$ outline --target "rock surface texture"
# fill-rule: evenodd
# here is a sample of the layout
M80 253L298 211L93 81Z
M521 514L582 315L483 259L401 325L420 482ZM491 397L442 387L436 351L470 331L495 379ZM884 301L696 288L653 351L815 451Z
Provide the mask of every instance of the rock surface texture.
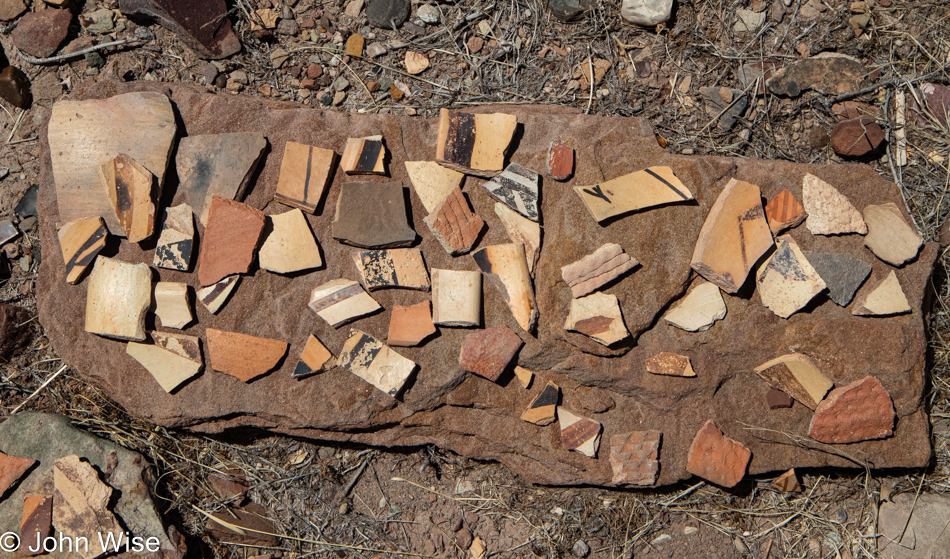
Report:
M603 439L637 430L661 430L663 446L657 484L670 484L690 477L685 465L691 441L707 419L752 451L749 474L818 466L855 467L843 457L788 445L778 430L806 437L813 412L798 404L777 414L764 404L769 387L752 369L792 350L808 353L838 387L872 374L893 398L897 420L892 437L853 444L849 451L877 468L924 466L932 456L923 394L926 349L924 295L938 246L926 243L917 259L895 271L913 312L890 317L859 317L819 295L810 311L781 320L755 298L724 295L727 315L704 331L686 332L658 318L698 282L689 264L703 222L730 177L757 185L766 201L786 189L802 201L802 178L812 172L835 186L859 211L868 205L902 201L897 187L863 165L817 166L775 161L670 155L659 147L646 121L632 118L586 116L563 108L481 107L480 112L504 111L517 116L525 131L510 160L542 173L552 138L577 147L575 177L563 185L543 181L541 203L545 243L533 275L539 316L535 335L523 334L498 290L484 287L483 326L506 325L525 339L515 363L561 386L563 407L603 425ZM246 275L226 306L213 316L198 308L198 322L184 333L205 338L206 327L289 341L288 358L272 373L249 384L224 374L202 374L170 396L125 351L125 344L82 333L85 285L66 285L62 258L43 258L37 290L40 319L60 357L133 414L161 425L211 434L246 426L318 439L384 446L439 445L473 458L500 460L532 483L614 485L607 448L594 459L564 449L557 428L535 426L520 419L531 398L515 380L497 383L467 372L455 363L468 329L445 327L423 346L397 350L419 367L397 400L338 367L299 381L290 376L311 332L336 356L350 336L350 328L331 328L305 308L314 285L340 278L356 279L351 254L354 249L331 239L330 226L342 183L349 180L338 172L329 186L323 211L307 218L324 251L325 270L298 279L259 271ZM278 147L290 140L309 145L343 146L354 131L382 133L391 152L391 181L410 185L403 162L434 159L439 121L387 115L354 115L232 96L215 96L189 86L104 81L75 89L73 96L97 99L139 88L168 94L188 135L218 132L222 122L240 121ZM613 241L642 264L604 291L617 296L631 338L617 347L605 347L582 334L562 330L572 298L559 270ZM695 196L695 201L658 207L599 226L570 186L595 184L660 164L669 167ZM803 226L787 232L804 251L849 254L873 264L876 279L893 268L869 254L860 235L814 236ZM411 189L408 202L429 270L477 270L471 257L453 259L422 224L426 209ZM59 215L44 130L41 126L41 240L55 247ZM271 215L287 210L274 200L281 160L279 149L267 157L244 202ZM386 311L358 320L353 327L383 340L387 334L392 306L422 301L423 293L389 289L373 293ZM475 179L465 187L472 206L489 226L475 248L510 242L493 209L495 202ZM647 373L644 360L663 351L689 356L697 378L675 378ZM130 262L151 262L153 254L123 241L115 257ZM160 268L156 279L198 284L195 275ZM169 204L182 203L181 193L169 193Z

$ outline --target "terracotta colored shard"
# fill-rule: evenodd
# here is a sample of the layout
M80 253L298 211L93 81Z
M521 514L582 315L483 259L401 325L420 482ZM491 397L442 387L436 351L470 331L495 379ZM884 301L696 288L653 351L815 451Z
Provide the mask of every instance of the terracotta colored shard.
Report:
M892 435L896 416L893 404L889 394L877 379L871 376L867 376L846 386L834 389L821 403L816 410L809 428L809 436L820 442L829 443L851 443L888 437Z
M816 409L819 403L833 386L832 380L822 373L815 362L805 355L798 353L791 353L773 359L755 368L755 372L772 387L785 393L812 410Z
M868 229L861 215L848 199L830 184L811 174L806 173L803 179L803 203L808 216L805 222L806 227L813 235L833 235L854 233L867 234Z
M473 253L473 259L491 283L499 292L507 304L515 319L523 330L530 332L536 325L538 314L533 285L528 269L524 246L520 244L505 244L488 246Z
M407 249L394 249L359 251L353 253L352 257L361 276L363 286L370 291L385 288L398 288L428 291L430 286L429 278L423 258L422 251L416 247Z
M701 281L698 285L689 291L685 297L674 305L663 317L666 322L678 328L688 331L704 331L726 316L727 309L718 286L709 282Z
M102 218L98 217L74 220L59 227L58 236L65 264L66 281L71 284L77 284L98 253L105 247L108 235L108 231Z
M230 275L248 273L255 258L265 225L265 215L260 211L245 204L213 195L207 226L202 239L197 275L201 286L208 286L216 283Z
M608 347L618 342L629 338L630 334L625 325L617 297L612 294L594 293L588 296L572 299L569 314L564 324L566 330L575 331L585 335L597 342Z
M772 233L777 235L785 230L795 227L803 222L806 216L804 208L789 190L785 189L777 195L766 205L765 210L767 220Z
M150 237L154 233L155 207L152 196L154 177L146 168L127 155L121 154L99 167L99 177L112 205L122 235L127 237L130 242L140 242Z
M21 546L17 553L22 557L31 557L43 553L42 546L37 547L35 542L42 542L52 534L52 515L53 495L31 495L24 497L22 518L20 530Z
M575 262L562 267L561 272L562 277L572 291L572 296L576 298L591 293L639 266L639 262L624 251L620 245L613 243L607 243L591 254Z
M520 214L531 220L536 222L540 221L539 192L540 175L536 172L513 162L500 174L494 177L482 185L494 199L503 203Z
M711 209L701 229L691 261L691 267L706 279L728 293L735 293L741 288L752 268L773 245L773 238L764 214L759 187L747 182L731 179L724 189Z
M193 209L187 203L165 209L161 232L156 248L153 265L157 267L188 272L191 268L194 251L194 222Z
M54 104L47 133L58 204L60 221L65 222L96 216L103 217L111 234L120 234L122 230L108 197L100 182L98 169L121 153L127 155L142 165L157 177L157 188L152 194L154 200L161 200L165 174L176 134L175 113L167 97L159 93L137 92L118 95L107 99L79 101L60 101Z
M659 469L658 454L662 436L661 431L649 430L647 431L636 431L615 435L610 438L610 461L613 473L612 484L619 486L627 485L646 486L651 486L655 484Z
M129 342L126 349L127 353L142 365L150 373L166 392L172 393L186 382L199 374L204 366L199 337L155 331L150 333L153 343L145 343Z
M524 217L502 203L496 202L494 208L511 241L524 245L529 273L533 274L540 255L541 243L541 228L540 224Z
M206 328L208 352L212 368L217 371L231 375L246 383L250 382L272 371L282 360L288 350L288 343L281 340L268 339L244 334Z
M539 394L535 397L521 417L525 421L542 426L546 426L555 420L556 416L556 410L560 397L560 388L554 383L549 381Z
M436 158L439 163L467 174L482 176L493 176L504 168L505 156L518 124L516 116L500 113L474 114L441 109L436 152Z
M923 240L915 228L906 222L902 212L892 201L881 205L870 205L865 207L863 216L869 232L865 237L864 244L880 259L894 266L899 267L916 258L923 245Z
M435 212L446 198L455 188L460 187L464 174L431 161L406 161L405 165L414 190L420 199L427 212L431 213Z
M770 486L776 489L776 490L788 493L795 492L800 492L802 488L796 472L794 468L792 468L780 475L770 483Z
M655 374L662 375L686 377L695 377L696 374L692 367L689 357L669 352L662 352L653 356L646 361L646 367L649 372Z
M176 157L176 167L180 181L179 190L185 193L185 199L203 225L208 226L209 213L215 196L237 201L243 199L262 159L268 142L260 133L242 132L238 133L187 136L180 140Z
M779 238L775 251L757 271L757 290L763 304L779 317L786 318L802 309L819 293L825 290L826 284L809 262L795 241L790 236Z
M896 273L892 270L885 279L869 291L865 291L864 295L858 298L853 307L852 314L863 316L887 316L911 312L911 308L898 279Z
M364 248L388 248L409 246L416 240L416 233L409 225L403 186L398 183L358 183L343 183L337 202L335 217L332 223L332 236L343 243Z
M292 373L292 378L304 378L327 370L333 366L333 355L317 337L311 334Z
M787 394L781 390L773 388L770 388L766 396L767 403L770 409L779 409L792 407L793 403L793 399Z
M3 495L23 477L26 472L35 465L37 460L9 455L0 451L0 496Z
M120 0L118 7L125 16L137 16L153 19L174 33L201 58L212 59L226 58L241 51L241 44L234 32L227 14L227 7L224 0L214 0L198 2L183 2L175 0Z
M602 425L598 422L577 415L560 407L558 411L558 417L561 434L561 440L565 450L572 450L591 458L596 458L602 429Z
M349 138L342 156L340 165L345 174L356 175L372 174L379 175L387 174L385 163L387 152L381 135L362 138Z
M154 312L163 327L168 328L183 329L195 319L191 308L188 284L178 282L156 282L154 286L153 296L155 308Z
M645 169L594 185L572 187L595 219L600 222L631 212L694 199L693 193L673 173L671 168L658 166Z
M534 372L528 369L518 366L517 365L514 369L515 374L519 381L525 389L530 387L534 377Z
M460 352L459 363L462 368L495 382L508 367L524 343L518 335L504 324L494 327L470 333L465 338Z
M310 309L327 322L330 326L337 327L372 313L376 312L382 308L357 282L341 278L323 284L312 291L309 305Z
M237 275L231 275L212 285L197 290L197 298L211 313L215 314L221 310L241 280L241 276Z
M259 264L261 268L275 273L286 274L323 267L320 248L301 209L294 209L281 214L267 216L269 231L264 238L259 251Z
M60 535L69 538L84 537L89 539L90 546L76 546L76 552L84 559L94 559L103 555L105 551L97 545L99 536L105 539L111 537L114 542L125 535L109 506L114 489L101 481L97 472L89 462L82 461L76 454L57 459L53 466L54 491L53 498L53 524ZM94 534L96 539L90 538Z
M427 300L410 306L394 305L390 322L387 343L392 346L417 346L437 331L432 318L432 307L431 302Z
M485 225L484 221L476 214L472 210L460 188L456 187L443 201L436 210L424 219L427 226L446 251L453 256L461 255L470 251L478 238Z
M874 118L867 116L838 122L833 128L830 134L831 147L837 154L848 157L860 157L866 155L880 147L886 137L884 130L876 123Z
M847 253L833 254L804 251L803 253L815 270L826 284L829 291L829 297L838 305L844 307L850 303L858 289L864 282L870 274L872 269L871 265Z
M345 343L338 360L337 365L356 375L390 396L396 397L416 368L415 363L399 354L377 339L365 333L356 331Z
M546 165L548 174L557 181L565 181L571 178L574 172L574 165L575 153L573 148L559 142L552 141L549 148Z
M287 141L285 147L275 197L278 202L314 214L322 199L332 178L336 157L333 150Z
M105 257L97 259L88 283L85 319L85 331L111 338L140 341L145 339L145 316L151 301L152 289L152 273L146 264L132 264Z
M432 269L432 280L433 322L438 325L456 327L469 327L481 325L482 303L482 274L476 271Z
M733 487L741 481L745 475L751 456L751 451L744 445L725 436L712 420L707 420L694 438L689 449L686 470L691 473L718 485L726 487Z

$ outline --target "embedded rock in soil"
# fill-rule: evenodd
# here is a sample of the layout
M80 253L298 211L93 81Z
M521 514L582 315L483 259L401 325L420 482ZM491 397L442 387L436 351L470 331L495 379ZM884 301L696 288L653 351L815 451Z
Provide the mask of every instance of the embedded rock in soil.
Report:
M172 31L201 58L210 59L226 58L241 51L241 44L231 25L224 0L205 0L198 2L187 0L119 0L119 9L126 16L140 17L158 21L162 26Z
M891 438L856 443L850 450L878 467L926 466L931 454L927 416L923 402L926 340L922 307L937 244L926 244L917 258L896 272L913 312L893 317L857 317L820 295L807 312L783 320L761 305L757 296L723 296L729 312L705 332L685 332L659 319L695 282L689 263L703 221L730 177L757 184L766 200L787 189L801 201L804 174L819 174L858 207L895 201L903 209L898 188L864 165L818 166L771 161L671 155L657 146L652 129L642 119L588 116L567 108L506 106L475 109L515 114L525 130L511 161L543 173L552 138L577 147L575 176L564 185L544 181L541 205L545 241L534 273L539 315L536 336L525 335L517 364L562 387L563 406L603 425L602 439L637 430L661 430L664 442L657 484L669 484L687 478L686 459L691 440L707 419L751 450L750 475L796 467L855 466L834 454L791 446L779 431L807 437L812 412L801 405L776 412L767 407L768 385L752 371L757 365L792 351L806 352L839 387L872 373L892 397L898 418ZM456 366L462 342L471 329L446 328L422 346L397 350L420 367L397 401L339 367L299 380L291 372L312 332L337 356L351 328L333 329L305 308L314 285L340 278L357 279L350 248L331 239L330 224L345 175L337 173L328 188L324 208L308 220L323 249L326 269L294 278L252 270L217 316L198 310L198 323L185 332L203 338L207 327L290 342L288 356L274 372L248 385L228 375L205 373L170 395L125 352L125 345L82 332L86 285L66 285L61 257L43 259L37 288L40 319L61 358L133 414L165 426L209 433L244 427L319 439L392 447L435 444L473 458L500 460L532 483L611 485L613 476L606 447L593 459L563 449L558 431L525 422L520 417L538 391L524 390L509 371L496 384ZM439 121L389 115L358 115L264 102L251 98L210 94L197 86L105 81L76 88L72 96L90 98L143 89L170 94L187 135L222 132L221 123L236 122L263 133L274 147L291 140L310 145L343 146L356 129L384 134L391 153L391 182L410 184L404 162L432 160ZM643 267L605 287L605 293L616 295L632 337L609 349L582 334L562 330L572 298L559 269L612 241L637 258ZM695 194L696 202L652 209L602 225L593 220L571 186L595 184L655 165L668 166ZM427 212L414 191L408 190L411 215L429 269L475 269L451 257L422 223ZM803 250L869 258L860 235L814 236L800 226L788 233ZM282 150L268 154L245 202L269 215L286 211L274 200ZM55 225L59 219L44 127L41 134L41 238L49 246L57 246ZM373 296L388 310L359 320L352 327L384 340L394 304L410 305L426 297L406 290L379 290ZM477 187L469 192L472 207L489 225L475 249L510 242L487 192ZM698 375L692 378L663 377L647 373L645 360L665 350L689 357ZM500 292L485 288L484 327L504 325L521 332ZM153 254L123 241L115 257L130 262L151 262ZM161 268L155 280L197 283L196 275ZM875 271L882 278L889 265L872 258ZM183 202L182 192L167 195L169 205Z
M0 359L8 360L12 353L26 344L29 340L30 334L29 330L30 314L27 310L17 306L5 303L0 303Z
M48 57L55 53L67 36L69 25L72 19L72 14L69 10L57 9L48 9L36 12L31 12L23 16L12 35L14 43L18 49L31 56L39 58Z

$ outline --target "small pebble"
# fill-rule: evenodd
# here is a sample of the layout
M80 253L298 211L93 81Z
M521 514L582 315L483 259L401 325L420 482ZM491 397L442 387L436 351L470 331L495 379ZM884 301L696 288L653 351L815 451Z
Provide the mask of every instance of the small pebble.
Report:
M590 552L590 547L586 542L582 540L578 540L573 546L572 551L576 557L581 558L587 557Z
M691 535L695 534L699 531L697 527L691 526L688 526L684 527L684 535Z
M334 96L332 102L334 106L339 105L346 99L346 92L342 91L338 91Z
M439 23L441 19L441 15L437 7L431 4L426 4L419 7L417 11L417 17L426 24L434 24Z
M30 270L32 263L32 256L23 256L19 261L19 265L22 271L27 272Z
M340 505L339 509L339 514L344 515L348 513L349 509L349 505L346 501Z
M658 536L651 542L654 545L661 543L665 541L668 541L672 539L670 535L666 534L662 534Z

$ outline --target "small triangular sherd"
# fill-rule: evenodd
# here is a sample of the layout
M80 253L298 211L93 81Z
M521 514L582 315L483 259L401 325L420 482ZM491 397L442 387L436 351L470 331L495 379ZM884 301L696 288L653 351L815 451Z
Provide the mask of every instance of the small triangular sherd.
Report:
M666 322L678 328L688 331L703 331L712 326L715 322L724 318L727 312L726 306L718 286L708 282L702 281L689 291L685 297L675 304L671 308L663 317Z
M333 150L288 141L285 146L275 197L277 201L285 205L297 208L311 214L315 213L332 178L336 155Z
M395 398L416 368L416 363L402 356L377 339L362 332L356 331L345 343L337 362L337 365L358 376L383 392Z
M554 382L548 382L542 390L532 401L521 417L525 421L543 426L547 425L554 421L556 417L556 410L560 395L560 389Z
M819 403L833 386L833 382L827 376L822 373L815 362L804 354L790 353L773 359L755 368L755 372L772 387L782 391L812 410L816 409Z
M192 207L186 203L165 209L161 232L152 264L157 267L188 272L191 268L194 251L194 219Z
M4 494L15 484L16 484L25 473L36 464L36 460L28 458L15 456L4 453L0 450L0 495Z
M517 365L514 369L515 374L519 381L525 389L530 387L534 377L534 372L528 369L518 366Z
M292 378L304 378L318 373L328 369L332 366L333 355L317 337L311 334L292 373Z
M536 222L540 221L540 197L539 188L540 178L539 174L519 164L512 163L501 173L482 185L494 199L503 203L526 218Z
M787 318L807 305L815 296L826 288L826 284L809 262L793 239L786 237L778 240L776 250L757 272L757 289L763 304L779 317Z
M631 212L694 199L694 195L673 173L671 167L652 167L597 184L586 186L575 186L574 190L595 219L600 222Z
M319 246L302 211L297 208L284 213L266 217L271 229L264 238L258 253L258 257L260 268L276 273L285 274L320 268L323 264Z
M861 215L848 199L833 186L814 175L805 174L803 181L803 204L808 216L805 222L806 227L813 235L834 235L856 233L864 235L869 231Z
M309 306L313 311L331 326L337 327L377 311L383 308L367 293L358 282L340 278L323 284L312 291Z
M461 185L465 174L430 161L406 161L405 165L413 188L427 212L433 213L453 190Z
M204 364L200 346L200 339L193 336L162 332L150 332L153 343L128 342L127 347L127 353L142 365L150 373L166 392L171 393L187 381L200 373L203 369Z
M857 300L851 314L863 316L885 316L908 313L911 309L895 272L892 270L885 279Z
M565 330L575 331L585 335L605 346L610 346L631 336L625 325L617 297L612 294L594 293L588 296L572 299L570 311L564 325Z
M216 283L204 288L197 290L197 298L211 313L215 314L220 311L227 302L241 280L241 275L233 275L227 277Z
M572 290L572 296L576 298L586 295L598 289L638 267L640 263L625 252L621 246L615 243L607 243L600 247L595 252L561 268L562 278Z
M381 134L362 138L349 138L341 159L341 168L348 175L363 175L367 174L386 175L385 161L387 153Z
M386 288L398 288L428 291L430 287L430 282L423 258L422 251L417 248L392 249L357 251L352 254L353 260L360 273L364 287L370 291Z
M600 423L578 415L561 407L558 411L558 417L561 434L561 440L565 449L575 451L591 458L596 458L599 445L602 427Z
M529 332L535 327L538 316L538 312L532 280L528 269L524 246L520 244L511 243L489 246L474 252L472 256L478 266L488 278L490 283L496 287L522 329Z
M76 220L65 224L58 230L58 236L65 264L66 281L71 284L78 284L86 270L105 246L108 236L108 231L102 217L95 217Z
M870 274L873 266L847 253L836 254L802 251L805 256L828 287L829 295L833 302L840 306L845 307L852 301L854 295Z
M518 335L504 324L494 327L469 333L465 338L460 352L459 365L464 369L496 382L512 361L524 343Z

